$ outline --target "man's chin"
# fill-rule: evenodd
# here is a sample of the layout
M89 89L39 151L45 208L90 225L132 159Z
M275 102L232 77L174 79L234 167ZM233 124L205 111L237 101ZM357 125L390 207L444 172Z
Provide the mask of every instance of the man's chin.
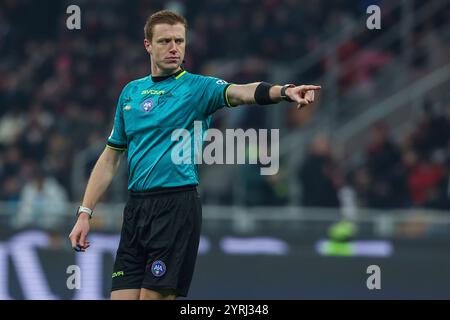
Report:
M180 60L177 60L172 62L166 61L165 60L163 64L165 68L170 69L176 69L182 64L178 61Z

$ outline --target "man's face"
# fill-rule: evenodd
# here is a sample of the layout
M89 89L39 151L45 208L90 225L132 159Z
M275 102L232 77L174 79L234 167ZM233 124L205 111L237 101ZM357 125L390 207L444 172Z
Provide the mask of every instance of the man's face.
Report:
M185 52L185 37L186 31L184 25L180 24L171 25L167 24L158 24L153 27L153 37L151 41L145 40L143 41L147 51L151 54L152 64L156 65L158 69L167 72L173 71L179 68L184 58Z

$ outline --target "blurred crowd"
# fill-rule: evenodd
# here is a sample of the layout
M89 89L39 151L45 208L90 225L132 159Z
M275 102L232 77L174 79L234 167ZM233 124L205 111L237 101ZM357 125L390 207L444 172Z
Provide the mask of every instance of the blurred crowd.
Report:
M187 17L189 23L188 44L185 68L191 72L219 76L231 82L242 83L267 79L271 63L299 59L315 48L344 24L351 24L364 15L367 6L374 1L276 0L253 1L209 0L185 1L107 0L54 1L6 0L1 3L0 24L0 201L19 205L27 222L37 210L61 212L66 200L79 201L80 195L74 191L74 162L80 152L92 147L101 150L111 129L116 102L121 89L128 81L148 75L150 67L149 59L143 48L143 26L149 14L164 8L176 10ZM390 140L388 128L381 123L373 129L373 138L366 152L367 159L363 166L343 171L333 158L329 142L320 138L312 144L309 153L298 174L298 181L304 191L303 204L310 206L338 206L340 186L351 185L357 195L357 201L363 206L385 208L419 205L448 208L449 117L427 110L422 120L401 145ZM387 53L379 53L365 58L374 63L369 68L345 73L340 76L344 91L390 59ZM265 183L256 182L265 189L263 198L272 199L271 204L287 204L285 187L277 177ZM243 128L264 126L266 108L256 113L243 113L235 124ZM81 30L67 30L66 25L66 7L71 4L79 4L82 16ZM317 78L327 73L327 61L321 60L319 66L298 77L298 81ZM86 179L99 153L92 152L83 160L82 181ZM347 45L342 48L342 55L357 52L364 43Z
M307 207L338 208L353 210L357 208L390 209L415 208L426 208L444 210L450 209L450 100L443 106L427 102L423 107L422 114L409 132L396 138L391 133L391 129L385 122L378 122L372 126L369 139L362 151L359 161L348 163L337 155L331 139L325 135L319 134L311 142L305 151L306 155L295 173L300 189L300 204ZM248 205L282 205L290 202L287 183L288 179L280 174L273 176L260 176L257 168L243 170L248 192L246 193L244 203Z
M438 111L429 104L425 104L423 114L412 130L400 140L394 140L387 125L381 122L374 125L371 131L371 137L363 154L363 159L358 166L347 168L343 162L339 163L333 155L331 143L326 139L320 136L312 142L309 153L298 174L304 191L303 202L304 206L333 207L338 207L343 205L344 190L350 190L353 194L355 205L359 207L386 209L421 207L436 209L450 209L450 102L443 111Z

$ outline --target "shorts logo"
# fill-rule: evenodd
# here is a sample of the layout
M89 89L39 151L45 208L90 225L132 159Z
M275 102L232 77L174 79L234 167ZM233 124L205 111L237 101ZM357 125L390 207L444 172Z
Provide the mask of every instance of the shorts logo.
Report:
M124 276L124 272L122 271L116 271L118 272L114 272L112 275L112 279L113 278L121 276Z
M157 260L152 263L151 270L152 274L156 277L161 277L165 274L166 270L166 267L164 263L160 260Z
M216 81L216 84L223 85L227 84L229 83L223 80L220 79Z
M149 98L149 99L144 100L141 105L141 109L146 112L150 112L154 107L154 103L153 99Z

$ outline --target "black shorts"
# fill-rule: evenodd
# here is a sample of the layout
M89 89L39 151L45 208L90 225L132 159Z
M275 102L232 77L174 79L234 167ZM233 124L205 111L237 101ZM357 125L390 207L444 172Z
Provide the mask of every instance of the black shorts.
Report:
M194 270L198 250L202 217L201 202L195 186L182 186L184 187L165 188L147 192L130 192L130 196L124 210L123 224L112 277L112 291L122 289L135 289L146 288L165 294L174 294L178 296L187 296Z

